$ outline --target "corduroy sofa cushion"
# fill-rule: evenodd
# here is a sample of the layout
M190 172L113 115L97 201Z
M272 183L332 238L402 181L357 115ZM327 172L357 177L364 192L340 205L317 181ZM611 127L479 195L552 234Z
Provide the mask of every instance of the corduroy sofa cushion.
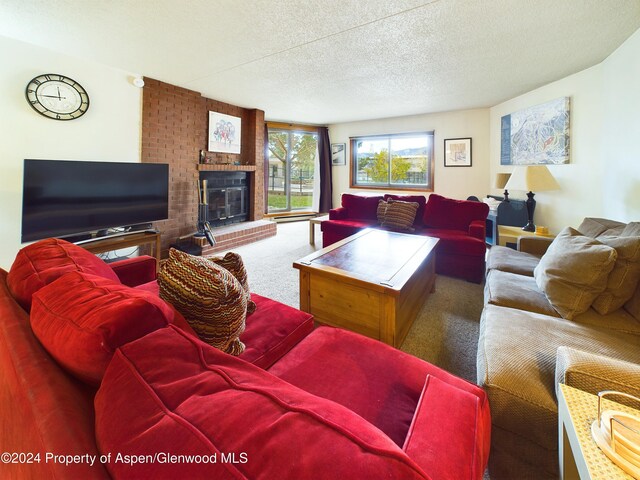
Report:
M172 248L169 253L169 257L163 264L158 276L160 297L174 306L183 316L202 340L226 353L237 356L244 351L245 346L238 338L244 332L247 309L247 295L240 283L228 270L203 257L197 257Z
M535 268L540 261L540 257L521 251L514 250L504 246L494 245L489 250L487 256L487 271L496 270L532 277Z
M358 415L338 404L303 391L248 363L223 353L196 339L188 337L172 327L167 327L120 348L110 365L96 396L96 440L101 453L118 452L139 455L152 455L158 452L170 452L175 455L203 455L218 460L214 463L152 463L129 465L112 462L106 466L113 478L274 478L400 478L407 479L428 478L418 465L385 435ZM234 454L237 463L222 460L222 454Z
M8 274L7 283L12 295L25 310L29 311L31 307L31 298L35 292L69 272L77 271L97 275L111 280L120 284L118 276L105 262L83 248L61 239L50 238L36 242L21 249L18 253Z
M58 363L82 380L93 385L98 385L116 348L173 322L176 314L171 307L152 293L129 287L98 276L79 272L70 272L34 293L30 320L33 331L44 347Z
M607 279L607 283L605 289L593 302L593 308L601 314L605 315L614 311L622 307L633 295L640 279L640 237L628 236L615 237L603 236L598 236L598 241L615 249L617 253L617 258L613 268Z
M555 238L535 269L534 274L537 286L543 291L551 304L562 317L570 320L575 316L586 311L597 297L606 288L608 276L613 268L617 257L616 250L594 239L582 235L574 229L567 227Z

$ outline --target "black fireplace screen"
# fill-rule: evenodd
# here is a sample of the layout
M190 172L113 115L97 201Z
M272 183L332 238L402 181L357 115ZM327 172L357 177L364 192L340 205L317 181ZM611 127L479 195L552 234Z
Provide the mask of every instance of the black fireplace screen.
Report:
M208 217L209 223L213 226L217 226L246 221L248 220L249 208L249 199L248 176L246 172L201 172L201 180L206 178L208 186Z

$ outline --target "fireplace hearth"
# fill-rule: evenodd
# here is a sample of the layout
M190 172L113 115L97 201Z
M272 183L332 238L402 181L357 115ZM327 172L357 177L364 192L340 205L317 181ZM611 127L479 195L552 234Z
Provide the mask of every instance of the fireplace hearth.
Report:
M212 227L248 221L249 214L249 177L247 172L235 171L207 171L205 172L200 172L200 180L207 180L208 214L208 221Z

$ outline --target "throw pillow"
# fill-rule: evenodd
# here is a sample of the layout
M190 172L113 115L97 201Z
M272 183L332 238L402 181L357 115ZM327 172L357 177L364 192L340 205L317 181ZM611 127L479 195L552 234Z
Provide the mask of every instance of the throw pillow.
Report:
M620 308L633 296L640 277L640 237L617 237L599 236L598 241L615 249L617 253L617 259L611 272L608 278L605 290L597 297L593 303L593 308L600 314L605 315L614 311Z
M58 363L82 380L93 385L99 384L116 349L125 344L176 321L177 313L155 294L123 285L101 277L81 272L70 272L40 289L33 295L30 321L33 332L43 346Z
M382 225L384 222L386 214L387 209L389 205L388 201L383 200L379 200L377 210L377 216L378 224Z
M426 197L423 195L407 195L385 194L383 199L386 201L392 200L396 200L408 202L415 202L419 205L414 222L414 227L418 228L423 226L423 220L424 212L426 204Z
M388 228L392 230L410 232L414 231L413 225L416 214L419 207L418 203L414 202L408 202L392 200L389 200L382 224L382 227Z
M223 257L207 257L209 260L226 269L239 281L245 292L247 299L247 315L248 315L254 312L256 308L256 304L252 301L248 283L248 276L241 256L234 252L229 252Z
M238 355L244 351L244 345L238 337L244 332L247 307L247 298L246 293L240 283L228 270L205 258L193 256L175 249L170 249L169 258L164 262L158 275L160 297L174 306L184 317L201 339L207 343L229 354Z
M36 242L21 249L12 265L7 277L7 284L12 295L25 310L30 311L32 295L41 288L67 273L77 271L97 275L111 280L120 283L116 274L107 264L95 255L81 247L61 239L50 238Z
M624 228L621 234L621 236L628 237L640 237L640 222L629 222Z
M599 294L603 292L607 285L607 279L615 263L617 254L615 249L589 237L584 236L574 229L567 227L555 238L535 269L534 274L537 286L543 291L549 302L562 317L570 320L587 310Z

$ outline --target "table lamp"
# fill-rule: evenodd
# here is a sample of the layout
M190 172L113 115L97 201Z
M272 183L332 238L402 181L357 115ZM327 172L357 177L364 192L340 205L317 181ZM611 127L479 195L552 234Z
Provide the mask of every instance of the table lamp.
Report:
M526 205L528 217L528 223L521 230L535 232L535 225L533 222L533 217L536 203L533 191L541 191L558 190L560 186L545 165L536 165L534 166L517 166L514 170L506 184L505 189L513 190L528 191L527 196Z
M504 200L502 201L509 202L508 196L509 196L508 190L505 187L511 175L510 173L499 173L496 175L495 182L495 188L501 189L505 188L504 193Z

